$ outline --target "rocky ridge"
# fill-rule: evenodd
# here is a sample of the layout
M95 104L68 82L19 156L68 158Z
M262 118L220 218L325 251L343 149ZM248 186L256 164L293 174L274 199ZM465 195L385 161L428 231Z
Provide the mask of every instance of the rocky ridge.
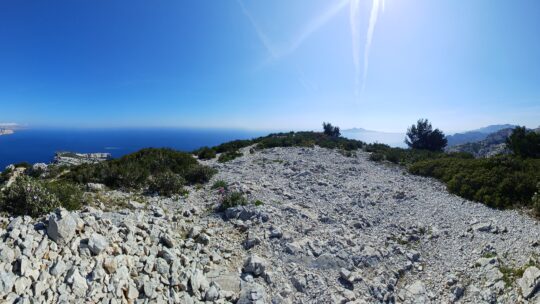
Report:
M451 195L435 180L410 175L398 167L369 161L367 153L359 152L353 157L346 157L335 151L319 148L276 148L250 153L248 148L242 151L244 156L223 164L212 160L203 162L220 170L213 180L225 180L233 190L242 192L250 201L259 200L264 204L233 207L220 214L214 211L220 201L220 193L209 186L190 188L189 196L176 198L146 197L106 190L95 185L91 188L105 196L122 196L128 200L125 208L109 210L108 206L100 205L75 212L58 210L42 218L18 217L0 217L0 299L8 303L71 303L82 299L95 303L441 303L535 303L539 302L540 272L536 258L540 252L540 228L535 220L517 211L500 211Z

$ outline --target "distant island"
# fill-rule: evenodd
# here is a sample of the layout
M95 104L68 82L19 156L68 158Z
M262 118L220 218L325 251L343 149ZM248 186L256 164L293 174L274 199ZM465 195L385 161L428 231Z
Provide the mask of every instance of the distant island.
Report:
M0 136L3 135L7 135L14 134L14 130L8 129L0 129Z

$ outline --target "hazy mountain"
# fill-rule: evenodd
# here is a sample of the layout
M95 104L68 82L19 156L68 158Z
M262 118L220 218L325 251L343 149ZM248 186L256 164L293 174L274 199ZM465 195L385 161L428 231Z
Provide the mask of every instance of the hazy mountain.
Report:
M447 136L448 142L448 147L468 143L472 143L481 141L486 139L490 134L495 133L501 130L512 129L516 127L515 125L507 124L500 125L492 125L474 130L470 131Z
M369 143L381 143L389 145L395 147L406 147L405 142L404 144L405 134L403 133L381 132L379 131L369 130L361 128L351 128L353 129L342 130L342 135L347 138L359 140Z
M506 128L487 135L485 139L479 141L473 142L469 142L462 144L450 146L445 150L448 152L465 152L473 154L476 157L488 157L500 154L510 153L506 146L506 139L512 134L514 127L509 127L511 128Z
M499 131L504 129L508 129L510 128L512 129L518 126L510 124L503 124L501 125L492 125L474 130L471 131L476 132L478 132L486 134L491 134Z

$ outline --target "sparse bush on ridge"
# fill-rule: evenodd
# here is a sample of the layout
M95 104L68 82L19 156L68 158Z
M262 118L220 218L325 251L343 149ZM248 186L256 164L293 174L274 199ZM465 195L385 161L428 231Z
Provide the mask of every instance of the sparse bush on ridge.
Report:
M220 154L229 153L221 158L224 162L237 157L238 150L250 146L255 145L255 149L249 151L252 155L256 150L260 150L278 147L311 147L318 146L331 149L338 149L346 151L354 151L362 148L365 144L361 141L341 137L339 128L330 124L324 123L323 126L324 132L314 132L310 131L298 132L274 133L269 135L248 140L237 140L221 144L210 149ZM206 151L205 146L192 152L197 155Z
M212 159L216 157L216 151L208 147L203 147L196 151L195 153L199 159L206 160Z
M222 163L227 162L242 156L243 154L236 150L232 151L228 151L221 154L220 155L218 159L218 162Z

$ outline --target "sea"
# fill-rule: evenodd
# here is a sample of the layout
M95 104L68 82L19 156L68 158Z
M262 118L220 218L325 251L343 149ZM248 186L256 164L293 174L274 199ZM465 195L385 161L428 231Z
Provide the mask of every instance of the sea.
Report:
M55 152L62 151L85 153L103 152L109 153L115 158L149 147L158 148L165 147L183 151L191 151L204 146L213 146L236 139L250 139L268 134L271 132L236 130L212 129L88 129L81 130L59 129L25 129L23 130L16 130L14 134L0 136L0 171L10 164L22 162L35 163L41 162L50 163L53 159Z

